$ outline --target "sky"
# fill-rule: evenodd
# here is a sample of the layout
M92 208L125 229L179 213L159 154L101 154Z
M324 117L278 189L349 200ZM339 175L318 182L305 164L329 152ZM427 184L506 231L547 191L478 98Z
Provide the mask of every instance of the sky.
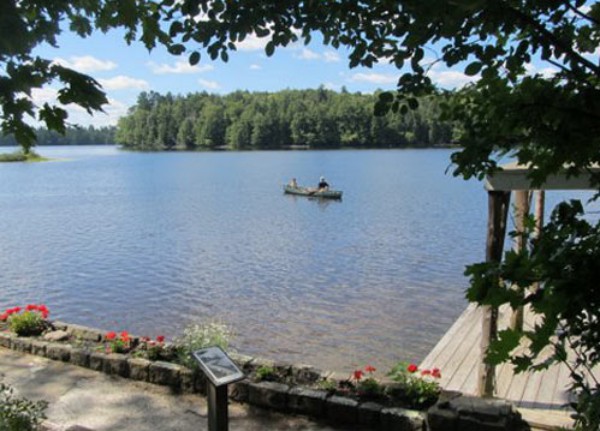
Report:
M105 113L96 113L90 117L83 109L76 107L67 107L70 124L103 126L116 124L119 117L126 114L129 107L134 105L141 91L155 91L160 93L185 94L205 91L223 95L239 90L274 92L285 89L313 89L321 86L338 92L344 87L351 92L371 93L378 89L394 90L401 71L388 64L379 64L370 69L358 67L350 70L347 50L324 46L316 36L308 47L301 43L292 44L285 48L278 48L272 57L267 57L264 50L267 40L251 36L238 45L238 51L230 53L229 61L225 63L219 60L212 61L204 51L199 65L189 66L187 55L173 56L162 47L158 47L150 52L140 43L126 44L122 33L113 31L106 34L98 33L84 39L65 31L58 39L58 48L43 46L36 49L35 53L93 77L101 84L109 99L109 105L104 108ZM441 88L453 88L463 85L473 79L464 75L461 70L450 70L440 67L432 69L432 78ZM33 98L39 106L48 101L53 102L58 85L34 91Z
M116 124L119 117L126 114L129 107L134 105L141 91L155 91L160 93L185 94L204 91L217 94L226 94L239 90L276 92L285 89L314 89L320 86L337 91L344 87L351 92L371 93L378 89L393 90L402 72L389 64L381 63L371 68L349 68L348 51L344 49L336 50L321 43L317 34L308 46L301 43L292 44L285 48L278 48L272 57L266 57L264 48L268 39L251 36L238 45L238 51L230 53L229 61L225 63L219 60L211 61L206 53L202 51L202 59L197 66L189 66L187 55L173 56L162 47L158 47L150 52L139 42L127 45L120 31L112 31L106 34L98 32L84 39L65 31L58 39L58 48L43 46L36 49L35 53L93 77L101 84L109 99L109 105L105 107L105 113L97 113L91 116L79 107L67 107L70 124L99 127ZM459 87L477 78L465 76L462 67L448 69L437 63L428 74L440 88L450 89ZM34 101L40 106L46 101L54 102L57 86L34 91ZM532 64L531 70L542 70Z

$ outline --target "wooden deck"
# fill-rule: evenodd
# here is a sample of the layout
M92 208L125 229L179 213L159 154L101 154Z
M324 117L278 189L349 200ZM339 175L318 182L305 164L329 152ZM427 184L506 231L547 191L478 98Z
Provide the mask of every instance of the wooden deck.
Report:
M538 429L553 429L570 426L573 422L564 406L568 401L568 393L566 389L569 382L569 373L566 366L557 365L540 372L514 374L511 366L506 363L496 368L496 397L512 401L530 424ZM455 390L467 394L476 395L476 384L480 351L482 309L470 304L421 364L422 368L439 368L442 374L441 385L445 390ZM498 323L500 329L505 328L510 320L511 308L500 308ZM532 325L531 319L525 313L525 325Z

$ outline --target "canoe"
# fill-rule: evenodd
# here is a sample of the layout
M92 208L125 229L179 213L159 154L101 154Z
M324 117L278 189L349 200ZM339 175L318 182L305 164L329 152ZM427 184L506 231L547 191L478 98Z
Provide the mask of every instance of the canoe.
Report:
M304 187L293 187L289 185L284 185L284 193L287 194L306 196L311 197L315 197L327 199L342 199L342 191L333 190L329 190L317 191L315 189Z

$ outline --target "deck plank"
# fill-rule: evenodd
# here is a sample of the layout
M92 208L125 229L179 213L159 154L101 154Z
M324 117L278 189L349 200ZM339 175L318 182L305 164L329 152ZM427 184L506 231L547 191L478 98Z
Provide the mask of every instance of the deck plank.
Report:
M504 363L496 368L496 396L514 402L527 420L541 429L552 429L553 427L571 425L569 413L564 407L568 394L565 389L569 379L567 367L559 364L538 372L514 373L512 365ZM480 358L481 330L482 309L470 303L442 338L421 363L421 368L439 367L442 371L441 387L447 390L457 390L466 394L476 394L477 386L477 375ZM511 313L510 307L502 307L499 311L498 327L502 329L508 325ZM525 315L525 326L531 328L537 318L526 310Z

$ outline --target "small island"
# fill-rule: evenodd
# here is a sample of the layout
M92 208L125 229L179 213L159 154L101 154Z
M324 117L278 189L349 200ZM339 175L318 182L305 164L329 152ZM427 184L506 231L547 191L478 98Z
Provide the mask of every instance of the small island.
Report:
M36 162L49 161L50 159L43 157L36 153L32 151L26 152L19 150L12 153L0 154L0 162Z

